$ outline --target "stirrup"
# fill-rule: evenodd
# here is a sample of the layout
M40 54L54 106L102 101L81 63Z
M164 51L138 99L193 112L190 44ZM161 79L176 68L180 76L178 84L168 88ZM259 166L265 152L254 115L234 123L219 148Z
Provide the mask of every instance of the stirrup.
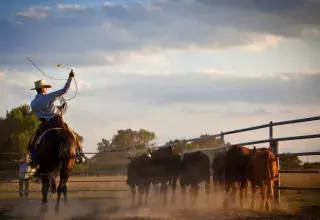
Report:
M80 164L86 161L85 160L85 159L79 151L77 152L76 153L75 163L77 164Z

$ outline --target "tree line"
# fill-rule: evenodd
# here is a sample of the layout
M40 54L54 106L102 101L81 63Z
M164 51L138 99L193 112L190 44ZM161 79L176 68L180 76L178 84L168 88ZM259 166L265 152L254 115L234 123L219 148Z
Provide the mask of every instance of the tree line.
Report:
M117 133L113 135L111 139L102 138L102 139L97 145L97 152L100 152L114 150L122 150L130 152L134 152L156 146L154 141L157 137L155 132L150 131L143 129L138 130L126 129L119 129ZM193 150L207 148L212 148L221 146L222 142L220 138L210 137L207 133L206 135L202 135L199 137L204 139L197 140L190 143L186 143L184 139L177 139L168 141L165 145L174 144L174 148L176 153L181 153L186 150Z
M40 122L32 112L29 105L22 105L5 112L5 116L0 118L0 154L0 161L5 163L0 163L0 168L1 170L5 169L16 168L11 162L18 157L25 153L26 153L29 140L35 131ZM104 137L97 145L97 152L108 151L121 151L134 152L155 146L155 141L157 138L156 133L142 128L138 130L129 129L120 129L109 139ZM212 138L207 134L199 136L203 138L186 144L184 139L176 139L168 141L166 144L175 144L175 153L181 153L186 150L188 151L193 150L207 148L214 148L222 145L222 140L219 138ZM304 168L308 169L312 168L319 169L320 167L320 163L302 163L299 157L290 155L284 155L280 157L281 169L288 169ZM83 137L76 133L81 142L83 142ZM14 153L19 153L20 155L12 154ZM227 143L228 146L231 143Z

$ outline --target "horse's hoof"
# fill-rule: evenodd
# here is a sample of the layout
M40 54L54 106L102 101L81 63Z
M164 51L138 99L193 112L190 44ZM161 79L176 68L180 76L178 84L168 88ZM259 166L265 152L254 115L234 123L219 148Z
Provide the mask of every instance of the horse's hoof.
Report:
M64 205L67 206L69 205L68 200L64 200Z

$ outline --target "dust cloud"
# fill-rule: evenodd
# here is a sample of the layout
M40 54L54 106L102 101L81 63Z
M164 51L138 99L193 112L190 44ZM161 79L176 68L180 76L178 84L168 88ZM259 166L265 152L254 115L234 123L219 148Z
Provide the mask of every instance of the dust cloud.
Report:
M171 189L168 194L168 202L166 206L161 205L161 197L150 192L148 203L140 206L136 204L132 206L130 194L126 199L94 199L82 198L74 199L70 198L68 206L64 206L63 198L60 205L60 211L57 216L54 211L55 200L50 199L48 203L48 211L43 217L39 212L41 205L41 200L18 200L12 204L11 210L6 219L28 219L65 220L70 219L74 220L95 219L106 219L110 220L137 219L168 220L215 219L219 220L238 219L318 219L320 213L319 208L307 212L308 216L303 211L299 215L299 210L290 209L289 205L285 203L281 203L281 207L273 205L273 211L269 213L263 210L259 210L260 199L257 195L255 211L250 209L250 205L251 197L250 192L244 206L241 210L239 207L239 197L237 194L237 202L234 206L227 210L223 209L223 204L224 196L223 192L211 192L208 197L202 189L198 196L196 205L193 205L188 191L185 199L183 200L180 193L180 189L177 190L174 204L172 201ZM312 217L309 216L311 213L317 213ZM138 195L135 201L138 202Z

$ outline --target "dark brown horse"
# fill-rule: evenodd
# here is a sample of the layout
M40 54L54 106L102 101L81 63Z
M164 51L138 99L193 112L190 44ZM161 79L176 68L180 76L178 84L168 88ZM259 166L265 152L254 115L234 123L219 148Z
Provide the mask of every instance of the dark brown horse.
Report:
M36 153L39 164L39 168L37 170L35 175L40 177L42 181L42 203L43 205L41 209L42 212L47 212L47 196L49 188L51 187L51 192L53 193L57 191L57 199L55 209L56 213L60 212L59 211L59 205L60 199L62 192L64 195L64 201L66 206L68 202L67 197L67 182L75 162L76 148L77 144L74 136L71 132L65 129L59 128L54 128L45 132L42 137L40 142ZM55 179L59 172L60 180L57 190L56 190Z

